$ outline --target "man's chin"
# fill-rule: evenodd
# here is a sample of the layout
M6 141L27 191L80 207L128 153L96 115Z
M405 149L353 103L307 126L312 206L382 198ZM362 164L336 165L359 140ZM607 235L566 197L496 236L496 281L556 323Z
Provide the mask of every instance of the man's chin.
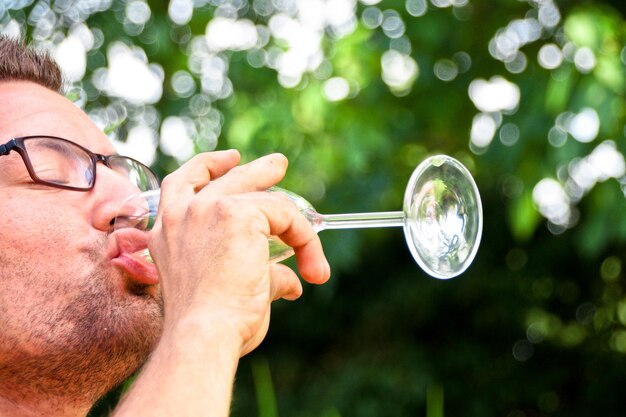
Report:
M153 285L133 285L128 291L130 303L125 306L126 312L123 316L121 326L117 327L116 332L109 344L110 364L112 364L117 360L117 364L122 379L128 377L143 365L158 342L162 332L163 320L163 308L158 287Z
M127 300L130 304L127 311L129 320L132 328L146 328L151 335L158 333L156 339L159 337L163 321L164 313L162 298L159 286L155 285L142 284L128 280L126 287Z
M30 340L41 339L39 345L46 351L33 354L32 349L15 352L15 373L24 372L30 366L29 380L32 386L45 386L49 395L97 398L129 376L145 363L160 338L163 325L163 311L159 287L154 285L125 284L120 288L107 276L100 272L80 280L83 285L71 295L67 295L68 300L63 308L47 309L42 308L33 314L33 327L40 332L32 334ZM11 374L11 369L4 369L4 375Z

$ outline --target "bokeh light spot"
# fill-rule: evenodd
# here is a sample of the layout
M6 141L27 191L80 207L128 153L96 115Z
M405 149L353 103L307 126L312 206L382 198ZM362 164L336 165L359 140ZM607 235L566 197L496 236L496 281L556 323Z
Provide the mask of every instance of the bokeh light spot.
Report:
M478 148L485 148L489 146L495 135L498 126L496 121L489 113L479 113L474 118L472 124L470 135L471 144Z
M361 20L366 28L370 29L374 29L378 27L382 24L383 20L383 14L381 10L377 7L368 7L363 11L361 16Z
M181 26L187 24L191 19L193 15L193 0L171 0L168 7L168 15L171 20L176 24Z
M54 52L54 58L59 64L63 72L66 81L71 82L78 82L84 77L86 69L86 48L78 37L70 35L63 40L56 48Z
M150 19L151 15L151 11L149 5L145 1L141 0L130 0L126 5L126 16L131 23L138 25L143 25Z
M515 343L512 349L512 353L515 359L521 362L524 362L528 360L533 356L534 352L534 348L532 344L527 340L520 340Z
M156 103L161 98L163 86L162 74L156 66L149 66L144 51L137 47L131 48L120 42L115 42L109 48L107 53L109 65L108 70L103 74L102 87L109 95L123 98L131 103L136 104Z
M339 101L345 99L349 95L350 91L350 87L348 82L344 78L340 77L334 77L329 79L324 83L323 90L324 95L327 100L332 101Z
M519 138L520 133L519 129L516 124L512 123L505 123L500 129L499 135L501 143L507 146L512 146L516 144Z
M382 77L384 82L390 87L391 91L397 94L403 94L410 90L411 86L418 76L419 71L417 63L409 56L400 53L394 50L388 50L381 56L382 70Z
M576 140L583 143L587 143L593 141L598 135L600 124L599 116L595 110L591 108L584 108L577 114L570 118L567 124L567 130Z
M563 60L563 55L560 48L556 45L551 43L542 46L538 53L538 60L541 66L547 69L553 69L558 68L561 64Z
M156 152L157 138L156 131L152 128L144 124L140 124L132 127L128 133L125 142L117 141L112 141L116 149L120 154L132 157L147 165L152 165L156 159Z
M173 91L180 97L190 97L195 91L196 85L194 80L192 76L186 71L181 70L176 72L172 76L171 83Z
M545 178L537 183L532 192L533 200L537 206L541 214L551 222L556 225L560 226L564 226L569 224L571 212L570 209L570 200L563 187L559 182L551 178Z
M600 268L600 272L602 279L606 282L614 282L618 280L621 274L622 264L621 259L615 256L610 256L603 261Z
M189 120L174 116L170 116L165 119L161 126L160 148L163 153L172 156L180 162L187 160L194 154L194 144L192 139L193 129L193 125Z
M428 9L428 6L426 0L406 0L405 7L407 11L411 16L418 17L425 15Z
M592 71L596 65L596 59L595 55L591 49L587 47L582 47L575 52L574 59L574 63L579 72L584 73L588 73Z
M244 50L249 49L255 46L257 42L258 36L256 28L252 21L245 19L238 20L222 17L215 17L208 23L205 34L207 44L210 51L237 50Z
M471 82L469 86L469 95L471 100L478 109L484 112L512 111L516 109L519 103L520 97L520 90L517 85L508 81L500 76L494 76L488 81L481 79L476 79Z
M454 80L457 76L459 72L458 66L453 60L447 59L441 59L436 62L434 66L434 72L437 78L441 79L440 80L448 82Z

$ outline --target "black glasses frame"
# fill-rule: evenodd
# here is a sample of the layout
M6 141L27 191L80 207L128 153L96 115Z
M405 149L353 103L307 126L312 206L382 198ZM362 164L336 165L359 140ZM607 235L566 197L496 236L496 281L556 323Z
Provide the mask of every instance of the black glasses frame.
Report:
M44 135L31 135L29 136L17 137L10 140L4 144L0 145L0 156L8 155L13 150L17 152L21 157L32 180L36 183L56 188L75 191L89 191L95 186L96 176L96 166L97 162L101 162L110 169L115 168L110 164L110 160L120 159L129 160L143 167L147 173L152 175L156 183L158 183L158 178L154 172L146 165L132 158L118 155L104 155L95 153L84 147L70 140L54 136ZM91 158L93 174L90 183L87 187L77 187L60 184L44 180L38 177L33 167L24 144L24 140L37 138L50 139L65 142L77 147L86 153Z

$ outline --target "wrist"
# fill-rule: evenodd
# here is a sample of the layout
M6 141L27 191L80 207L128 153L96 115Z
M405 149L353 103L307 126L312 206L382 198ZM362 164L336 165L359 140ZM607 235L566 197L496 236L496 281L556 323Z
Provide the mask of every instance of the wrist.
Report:
M234 360L238 360L243 346L245 342L239 330L223 316L215 313L211 314L205 312L203 313L188 314L184 317L168 322L166 317L162 336L158 344L157 349L161 346L170 346L183 353L201 355L209 353L215 354L218 349L224 357L232 355Z
M188 416L201 415L210 408L215 416L228 416L234 380L242 347L242 343L235 333L220 325L213 325L213 318L196 319L188 317L183 320L179 320L173 325L165 327L161 339L130 390L122 400L116 412L115 416L130 416L143 415L147 416L180 415Z

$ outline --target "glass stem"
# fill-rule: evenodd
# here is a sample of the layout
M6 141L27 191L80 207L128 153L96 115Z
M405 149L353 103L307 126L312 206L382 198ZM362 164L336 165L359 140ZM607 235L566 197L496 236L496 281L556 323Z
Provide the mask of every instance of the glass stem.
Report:
M329 214L319 215L321 220L316 227L317 231L335 229L371 228L390 227L404 227L406 215L401 211L391 211L389 212L351 213L345 214Z

